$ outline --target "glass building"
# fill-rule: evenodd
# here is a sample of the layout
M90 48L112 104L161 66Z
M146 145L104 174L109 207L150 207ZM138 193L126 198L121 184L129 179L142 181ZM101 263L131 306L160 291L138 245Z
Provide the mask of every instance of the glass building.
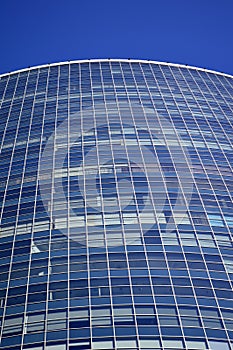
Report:
M0 187L1 213L0 244L0 293L1 337L0 350L150 350L154 349L169 350L229 350L233 348L233 158L233 76L193 67L148 61L103 59L67 62L26 69L0 76L0 136L1 158Z

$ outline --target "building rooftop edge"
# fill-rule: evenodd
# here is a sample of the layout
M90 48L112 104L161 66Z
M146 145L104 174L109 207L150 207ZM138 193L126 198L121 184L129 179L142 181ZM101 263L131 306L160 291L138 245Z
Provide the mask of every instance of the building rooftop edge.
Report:
M213 70L200 67L198 67L186 64L174 63L160 61L156 61L147 59L130 59L105 58L101 59L84 59L76 60L64 61L52 63L44 64L20 69L10 72L0 74L0 78L22 72L37 69L62 65L77 63L81 63L102 62L132 62L143 63L158 64L168 66L169 66L192 69L206 72L221 75L225 77L228 77L233 79L233 75Z

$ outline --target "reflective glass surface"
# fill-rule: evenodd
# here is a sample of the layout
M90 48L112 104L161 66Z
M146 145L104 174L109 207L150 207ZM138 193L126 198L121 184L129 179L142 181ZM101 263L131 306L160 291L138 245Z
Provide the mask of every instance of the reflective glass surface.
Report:
M233 78L227 75L196 68L170 64L132 60L90 60L42 66L0 76L0 199L1 203L0 250L0 349L9 350L150 350L155 349L172 350L233 350L233 175Z

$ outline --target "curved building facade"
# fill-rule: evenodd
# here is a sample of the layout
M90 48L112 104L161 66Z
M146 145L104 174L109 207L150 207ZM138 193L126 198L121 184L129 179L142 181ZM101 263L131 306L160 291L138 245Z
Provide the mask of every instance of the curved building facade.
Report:
M134 60L90 60L54 64L27 69L0 76L0 140L1 154L0 190L1 210L0 247L0 294L1 338L0 349L9 350L175 350L233 350L233 141L233 77L227 75L198 68L172 64Z

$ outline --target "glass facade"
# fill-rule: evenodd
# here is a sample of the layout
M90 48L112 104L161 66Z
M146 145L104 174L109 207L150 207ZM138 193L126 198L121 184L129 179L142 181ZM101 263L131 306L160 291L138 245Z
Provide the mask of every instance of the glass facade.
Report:
M0 157L1 161L0 184L1 216L0 241L0 321L1 338L0 349L9 350L150 350L155 349L172 350L229 350L233 349L233 159L233 77L207 70L179 65L136 60L90 60L55 64L27 69L0 76Z

